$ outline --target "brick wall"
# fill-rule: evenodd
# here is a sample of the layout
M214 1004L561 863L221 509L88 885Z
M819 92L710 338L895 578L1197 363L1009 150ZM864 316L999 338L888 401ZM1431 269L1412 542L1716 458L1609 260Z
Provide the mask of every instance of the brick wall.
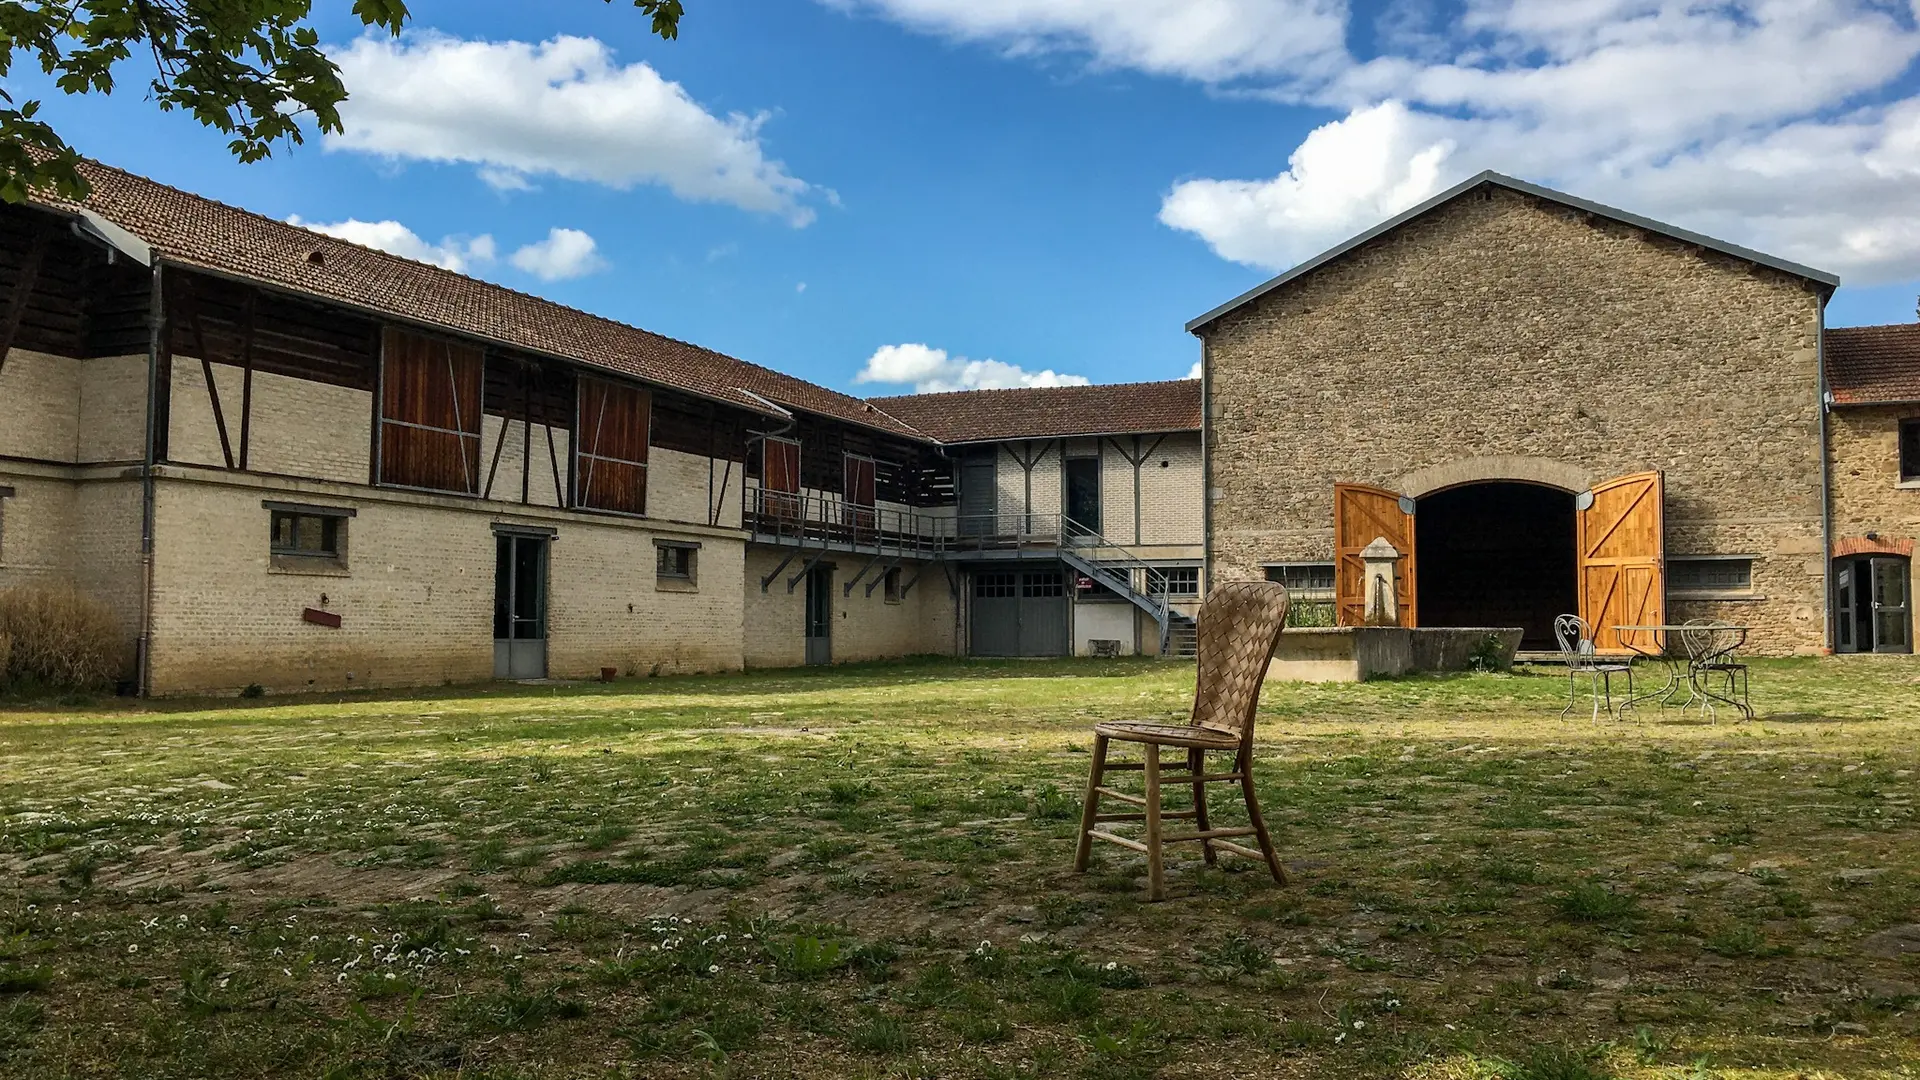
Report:
M255 371L247 459L251 471L364 484L370 476L371 394L366 391ZM172 368L168 458L175 462L225 466L219 434L201 363L191 358L174 357ZM243 369L216 364L213 369L228 441L237 462L240 455Z
M1207 329L1214 491L1214 580L1260 577L1262 562L1332 559L1332 485L1349 480L1392 487L1407 473L1496 454L1566 463L1594 481L1647 469L1665 469L1668 488L1666 548L1669 554L1752 553L1757 601L1707 605L1708 613L1753 621L1757 652L1816 651L1824 640L1816 350L1819 302L1810 283L1512 192L1485 188L1396 230L1220 319Z
M77 447L75 458L78 462L142 462L145 454L148 359L144 355L74 361L79 366Z
M468 681L490 678L492 669L495 540L492 523L507 521L557 529L550 557L549 666L554 677L590 677L605 665L637 674L730 669L740 666L740 541L735 537L659 529L647 523L532 510L509 515L487 504L326 484L283 485L176 469L157 489L153 678L155 692L228 691L256 682L273 691ZM266 499L355 506L359 514L348 521L348 569L342 572L283 572L270 563ZM700 541L698 592L661 592L657 587L654 537ZM301 620L306 607L340 614L344 625L336 630Z
M902 563L903 584L924 567L924 571L901 604L886 603L884 586L867 595L866 588L878 566L854 586L851 596L843 596L843 585L864 566L869 556L834 552L823 561L834 564L832 654L835 663L925 654L952 655L955 651L954 607L946 576L938 564ZM794 559L763 593L759 582L785 559L790 549L748 544L745 563L744 656L748 667L784 667L804 664L805 580L788 592L786 579L798 573L805 557Z
M1920 406L1839 407L1829 414L1832 520L1835 547L1842 552L1911 552L1920 542L1920 482L1900 480L1898 428L1902 419L1920 419ZM1920 618L1916 618L1914 633L1920 633Z
M78 485L69 479L27 472L0 462L0 486L14 489L13 497L0 500L0 590L35 584L72 584L76 549L72 541Z
M81 360L15 349L7 353L4 365L0 365L0 454L54 462L73 462L77 458L80 399Z

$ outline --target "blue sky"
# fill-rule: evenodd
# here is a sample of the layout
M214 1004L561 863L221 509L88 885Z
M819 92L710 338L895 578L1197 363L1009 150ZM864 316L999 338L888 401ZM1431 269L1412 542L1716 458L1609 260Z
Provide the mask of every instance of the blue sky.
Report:
M625 4L415 2L417 34L366 43L341 56L353 91L347 137L286 150L258 166L235 165L218 135L143 103L135 66L115 99L49 100L46 114L86 154L281 219L293 217L861 394L1079 377L1104 382L1185 376L1198 354L1182 323L1302 258L1482 168L1493 168L1836 271L1848 282L1829 309L1833 325L1913 320L1920 286L1920 0L1819 0L1691 5L1649 0L1209 0L1154 6L1127 0L692 0L679 42L659 42ZM323 38L346 46L360 35L332 4Z

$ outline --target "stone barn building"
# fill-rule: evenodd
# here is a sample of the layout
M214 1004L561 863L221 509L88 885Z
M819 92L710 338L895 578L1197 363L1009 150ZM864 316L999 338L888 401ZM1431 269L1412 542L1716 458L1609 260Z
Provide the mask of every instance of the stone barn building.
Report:
M1835 421L1850 439L1893 440L1892 413L1823 409L1823 310L1839 280L1829 274L1489 172L1461 184L1190 322L1203 342L1209 580L1257 577L1319 564L1331 570L1342 623L1362 618L1359 550L1382 535L1397 547L1402 623L1435 626L1525 626L1527 648L1549 648L1554 614L1582 612L1604 650L1622 647L1614 626L1712 617L1750 625L1755 653L1814 653L1828 646L1829 521L1824 426ZM1874 498L1846 496L1848 508L1895 496L1877 464Z

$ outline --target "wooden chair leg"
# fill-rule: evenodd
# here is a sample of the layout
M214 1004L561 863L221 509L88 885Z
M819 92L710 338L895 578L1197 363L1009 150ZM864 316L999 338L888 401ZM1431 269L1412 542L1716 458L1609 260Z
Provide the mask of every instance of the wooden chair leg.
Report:
M1089 864L1092 842L1091 833L1095 825L1099 798L1098 789L1101 785L1108 748L1108 740L1106 736L1096 735L1090 768L1090 776L1084 804L1074 868L1076 873L1085 872Z
M1196 779L1192 785L1196 830L1204 835L1210 828L1207 804L1207 784ZM1190 774L1196 778L1204 775L1205 763L1205 751L1199 748L1191 748L1189 752L1188 767ZM1217 855L1210 839L1201 840L1204 861L1208 865L1217 865Z
M1144 798L1145 834L1144 841L1147 849L1149 900L1155 902L1164 900L1166 894L1164 876L1162 841L1160 763L1159 744L1147 743L1145 747L1144 775L1145 785Z
M1243 749L1235 758L1235 767L1241 778L1241 784L1247 811L1270 872L1277 883L1283 885L1288 883L1257 802L1254 785L1251 754Z

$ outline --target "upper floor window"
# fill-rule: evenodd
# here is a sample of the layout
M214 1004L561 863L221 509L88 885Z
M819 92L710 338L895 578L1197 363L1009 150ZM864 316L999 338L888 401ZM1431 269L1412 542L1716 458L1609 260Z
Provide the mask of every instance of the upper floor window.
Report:
M645 391L633 386L582 377L578 392L576 505L637 515L645 513L649 441L650 395Z
M483 370L483 354L479 349L388 327L384 333L378 432L378 482L384 485L469 494L480 492Z
M1902 419L1899 425L1900 476L1903 481L1920 481L1920 418Z

